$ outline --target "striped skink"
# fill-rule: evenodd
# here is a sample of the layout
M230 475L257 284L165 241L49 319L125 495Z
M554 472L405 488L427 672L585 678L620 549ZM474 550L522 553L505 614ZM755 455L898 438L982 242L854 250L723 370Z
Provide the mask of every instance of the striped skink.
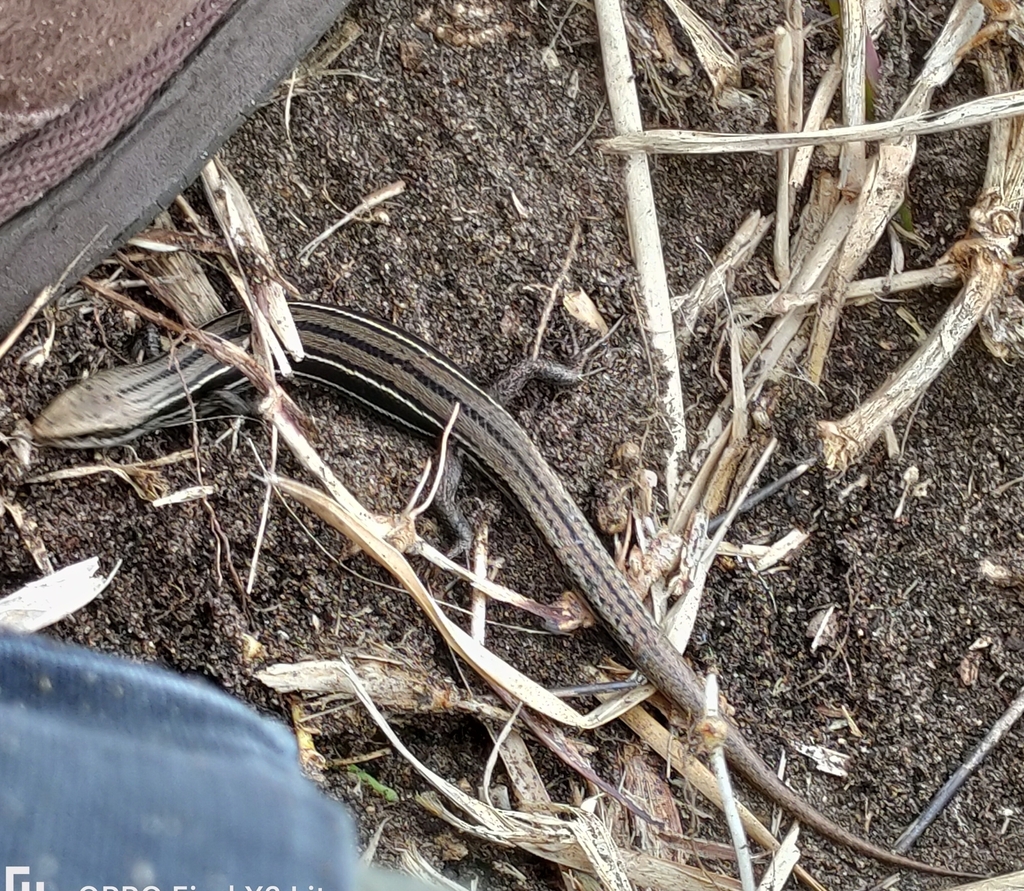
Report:
M456 402L462 406L452 433L462 452L487 471L516 499L541 532L571 580L579 587L638 669L672 701L697 716L704 712L703 684L648 615L582 513L530 439L505 408L442 354L412 335L385 322L346 309L307 303L290 305L307 355L294 369L297 375L345 392L394 423L424 436L435 436L446 426ZM203 415L211 405L223 407L223 394L246 383L240 372L219 363L195 347L177 350L177 368L164 357L145 364L102 371L58 396L36 419L31 428L37 444L73 448L98 447L127 443L147 431L190 422L193 402ZM724 744L729 761L765 796L823 835L863 855L894 866L942 875L961 874L892 853L851 833L821 814L779 780L731 724ZM209 323L207 330L238 342L248 336L248 324L237 312Z

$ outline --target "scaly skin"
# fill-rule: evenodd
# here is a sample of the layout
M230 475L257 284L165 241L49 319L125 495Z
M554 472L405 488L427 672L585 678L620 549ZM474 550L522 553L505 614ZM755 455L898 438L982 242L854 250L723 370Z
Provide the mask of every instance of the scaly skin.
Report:
M343 309L312 304L292 304L292 310L308 356L294 368L297 374L343 391L398 424L430 437L445 427L456 403L461 409L452 433L465 453L488 472L521 504L564 567L632 661L671 700L694 716L704 713L703 684L646 612L599 539L544 458L504 407L440 353L411 335L384 322ZM107 445L129 441L147 430L189 421L192 414L180 388L183 376L198 398L241 383L241 375L198 353L180 357L181 369L169 369L166 360L104 372L59 396L36 420L32 428L39 443L69 447ZM927 864L886 850L840 827L784 785L731 724L724 745L729 762L768 798L825 837L860 854L892 866L943 876L974 878L969 874ZM246 329L237 316L210 323L214 329L238 340Z

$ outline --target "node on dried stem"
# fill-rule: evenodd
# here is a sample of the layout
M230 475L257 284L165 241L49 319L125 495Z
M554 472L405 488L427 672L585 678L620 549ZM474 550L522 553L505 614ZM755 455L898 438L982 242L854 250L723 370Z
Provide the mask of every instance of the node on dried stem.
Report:
M990 206L986 212L983 205L993 203L998 196L982 196L972 215L973 230L977 233L959 242L950 252L950 258L961 267L965 285L940 322L908 361L865 402L838 422L824 421L819 423L826 464L831 470L843 470L865 453L887 427L891 424L925 392L994 301L1008 292L1012 286L1009 265L1011 250L1019 232L1019 207Z

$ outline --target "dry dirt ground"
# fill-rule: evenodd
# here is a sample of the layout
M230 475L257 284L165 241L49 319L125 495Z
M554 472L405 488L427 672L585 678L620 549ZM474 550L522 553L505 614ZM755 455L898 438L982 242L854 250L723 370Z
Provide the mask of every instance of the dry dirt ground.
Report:
M595 139L611 134L593 15L584 5L495 2L478 21L481 8L357 0L349 12L362 31L327 74L295 91L287 139L281 96L259 111L222 153L255 206L283 270L307 297L375 312L427 338L486 382L523 357L533 338L545 287L557 278L575 224L583 236L565 288L586 290L607 317L627 319L580 388L566 392L534 387L514 410L589 515L616 445L641 441L650 466L659 467L663 437L652 375L636 317L618 161L597 151ZM981 557L1021 548L1024 495L1022 455L1022 368L993 360L975 336L919 404L898 462L877 445L866 460L838 478L819 469L739 522L732 541L772 540L796 525L811 536L784 571L762 577L723 563L713 571L688 655L698 669L717 668L743 730L771 764L788 748L789 782L832 818L889 844L1006 707L1024 681L1024 627L1019 596L978 580ZM417 610L360 556L336 563L340 537L274 503L254 592L245 608L224 567L248 568L264 493L250 448L214 442L223 427L214 423L200 431L202 473L232 553L218 553L206 510L197 502L154 510L109 475L68 483L25 485L11 462L4 469L3 492L30 511L57 566L98 554L106 568L123 559L116 581L96 602L52 630L60 638L204 676L269 713L287 719L286 702L262 687L240 655L239 630L256 635L274 662L387 646L456 677L451 657ZM453 878L494 888L557 887L554 868L532 858L459 837L411 800L425 785L401 758L388 753L362 766L400 799L389 804L345 769L327 769L326 789L353 809L365 841L386 817L379 858L386 862L410 839ZM652 164L670 283L676 293L690 286L748 211L774 209L774 166L768 157L655 160ZM814 423L851 409L915 348L914 334L889 300L845 313L820 390L795 377L774 391L775 475L818 451ZM1024 786L1018 729L1010 734L915 850L915 856L984 873L1005 872L1024 866ZM639 77L647 124L729 131L767 126L774 4L707 2L696 6L745 59L745 87L762 98L764 113L739 119L715 109L688 45L676 35L695 73L659 72L668 93ZM325 454L363 501L383 511L401 508L430 449L306 390ZM983 175L987 133L978 129L923 139L909 197L923 248L906 244L908 269L931 264L960 236ZM59 311L55 356L37 372L6 362L0 381L11 421L30 416L84 371L125 361L132 347L119 311L98 304ZM523 632L523 616L497 608L489 645L546 685L577 683L615 647L599 630L557 639ZM495 516L492 549L506 559L502 580L540 597L561 589L560 576L527 523L482 479L473 477L463 493L471 514ZM397 716L400 732L419 757L443 776L476 788L490 739L473 719ZM879 46L884 68L878 115L889 116L942 23L941 4L906 5ZM710 316L681 355L690 430L700 430L724 393L716 368L722 321ZM385 745L358 707L321 719L315 745L329 759L355 758ZM861 888L886 871L805 834L805 860L831 889ZM399 178L408 186L380 218L343 229L305 266L296 257L302 246L367 194ZM0 572L5 592L38 575L12 522L3 522ZM847 780L822 777L790 744L821 743L853 755ZM559 310L545 344L546 355L569 362L591 337ZM598 768L615 783L627 731L614 726L588 736ZM813 82L836 46L836 30L822 15L809 43L808 79ZM812 653L805 633L812 615L833 604L840 634L833 646ZM907 294L905 305L926 329L938 318L951 292ZM969 63L936 100L939 108L983 92ZM136 448L144 458L190 445L183 430L146 437ZM578 781L537 751L556 800L570 801ZM904 472L913 464L930 484L895 521ZM770 262L764 249L736 286L743 293L764 293ZM427 30L441 24L488 36L455 48ZM984 639L974 686L963 686L959 669L973 642ZM195 467L187 463L164 471L172 487L195 484ZM719 821L705 815L688 827L700 837L723 839ZM72 465L90 455L47 453L37 471ZM855 718L861 738L829 729L843 708ZM244 431L265 456L269 439L255 422ZM905 876L900 887L939 887L942 882ZM877 252L872 275L887 268L887 249Z

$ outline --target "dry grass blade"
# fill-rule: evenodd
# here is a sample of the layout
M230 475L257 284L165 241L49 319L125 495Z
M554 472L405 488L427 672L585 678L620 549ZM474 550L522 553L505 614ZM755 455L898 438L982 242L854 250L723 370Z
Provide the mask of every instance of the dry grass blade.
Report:
M414 844L410 847L401 851L401 858L402 868L410 875L443 891L465 891L465 887L434 869L418 850ZM403 891L403 889L397 886L391 891Z
M841 68L837 57L819 81L801 129L806 132L820 131L841 83ZM799 189L804 185L815 146L808 145L795 149L790 174L790 185L795 189Z
M793 151L782 151L777 154L777 179L775 240L773 250L776 280L783 281L788 279L790 270L790 224L795 190L790 187L790 170L793 157ZM777 129L781 132L794 130L790 118L791 106L790 95L794 72L793 45L792 35L786 28L779 26L774 34L775 46L774 66L776 99L775 112Z
M808 541L811 535L801 530L794 529L771 545L753 544L733 545L724 542L717 550L718 556L727 556L748 560L754 572L761 573L788 559Z
M559 699L480 645L444 615L399 550L385 539L386 530L378 522L367 523L364 518L354 515L316 489L281 477L274 477L272 481L281 491L304 505L355 543L390 573L410 593L450 646L483 676L535 710L561 723L577 727L588 727L587 720Z
M573 824L566 819L542 814L519 813L514 816L501 812L508 829L503 826L497 829L467 822L446 809L434 795L422 795L417 799L429 812L465 833L493 843L517 846L534 855L566 867L588 872L596 872L594 858L596 852L613 850L602 829L596 837L591 827L598 828L590 816L566 807L561 808L567 815L576 818ZM727 876L715 874L706 869L671 863L647 855L618 850L615 854L621 863L627 880L637 886L684 891L740 891L739 883ZM624 886L617 881L614 885L606 883L605 887L631 887L628 883Z
M811 193L817 202L812 215L805 214L795 242L791 277L765 305L781 301L787 294L797 297L771 327L755 356L748 362L745 374L748 403L757 399L766 383L794 365L806 346L800 333L806 320L808 296L829 302L832 316L842 304L841 296L888 223L891 213L899 206L914 153L913 140L883 145L867 172L865 188L858 196L851 197L834 188L817 188ZM922 115L936 89L948 80L960 59L959 52L976 33L983 16L978 4L971 0L958 0L911 91L899 110L899 120ZM696 467L716 442L720 445L731 426L732 397L727 397L711 420L691 462ZM831 328L827 321L820 334L811 369L821 364ZM775 146L793 145L788 134L776 134ZM855 128L850 138L865 138L865 128ZM700 496L691 492L686 501L692 505Z
M669 8L692 43L701 65L711 80L715 101L724 107L733 107L746 104L739 90L741 82L741 72L738 56L721 36L716 32L682 0L663 0Z
M77 479L95 475L108 474L114 475L129 485L142 500L154 502L167 496L170 488L165 478L157 471L157 467L188 460L194 457L192 451L180 451L171 456L166 456L169 460L162 459L158 462L146 462L130 464L103 463L90 465L78 465L43 474L37 475L25 480L26 483L45 483Z
M784 888L795 869L800 856L800 852L797 843L799 836L799 824L794 824L781 843L771 862L764 872L757 891L780 891Z
M933 331L906 363L864 403L838 422L822 422L819 426L828 467L842 470L864 453L890 424L921 396L995 301L1014 290L1017 274L1010 261L1021 229L1022 201L1024 197L1024 124L1019 120L993 123L986 187L971 212L971 229L967 237L954 246L948 254L960 271L965 285ZM1010 79L1004 57L989 54L981 66L989 84L997 88Z
M363 32L362 27L351 18L343 18L326 34L308 56L302 60L287 82L278 87L272 101L280 100L283 95L298 95L311 83L334 72L333 65L337 59Z
M187 318L197 325L202 325L225 313L225 307L194 256L185 250L167 251L153 251L140 265L148 273L147 281L152 291L182 318ZM156 219L153 227L171 232L176 230L170 215L164 211Z
M907 181L916 153L916 146L913 142L879 146L878 156L867 174L867 182L859 193L850 227L819 301L818 312L808 351L807 366L810 382L819 384L824 370L825 359L840 315L847 282L851 280L888 227L889 222L903 201Z
M678 466L687 448L685 411L670 299L648 161L644 154L637 152L629 155L624 162L627 222L631 249L637 270L651 346L661 360L667 383L661 399L671 441L665 467L667 489L670 503L675 500L678 486ZM607 91L615 129L618 134L635 134L641 132L642 124L621 5L617 0L599 0L595 5Z
M1024 112L1024 90L1015 90L1003 94L972 100L947 110L918 113L884 122L876 122L854 127L839 127L828 130L790 134L737 134L674 130L648 130L641 134L610 138L599 143L602 150L620 154L643 152L654 154L720 154L761 152L768 153L808 146L822 146L864 141L871 142L905 139L988 124L1021 116Z
M788 35L791 74L787 79L788 86L789 110L784 131L791 132L799 131L803 127L804 115L804 65L805 61L803 0L784 0L782 5L785 17L784 27ZM792 160L795 161L796 155L794 151Z
M961 270L952 263L940 261L938 265L928 268L855 281L848 286L844 301L847 306L861 305L872 301L879 297L929 287L945 288L954 286L960 283Z
M466 833L503 846L514 846L556 863L593 873L606 888L630 891L632 881L638 884L704 891L736 888L735 882L724 876L717 876L701 869L681 866L626 853L616 847L603 823L581 809L559 806L560 815L500 810L471 797L424 765L402 742L367 695L353 671L349 680L364 707L395 749L444 797L470 819L462 819L446 808L435 794L420 795L417 800L430 812Z
M757 210L746 217L727 244L718 254L711 269L679 300L679 328L681 336L685 338L691 337L698 318L712 307L723 304L732 287L735 277L749 261L769 230L774 218L762 216Z
M509 783L514 791L517 800L530 810L546 810L551 808L552 803L545 784L539 772L523 735L517 729L510 729L497 747ZM497 735L488 727L491 737L496 740Z
M692 755L680 740L643 708L635 708L623 716L622 721L655 751L663 754L675 771L683 775L694 789L703 797L720 809L722 805L715 778L711 771ZM754 814L742 805L738 804L738 812L748 835L762 847L773 852L779 850L780 844ZM803 885L815 891L827 890L804 869L797 867L794 871Z
M245 194L224 163L215 157L203 168L202 177L208 200L235 258L236 270L226 269L252 319L256 343L254 348L258 357L268 349L282 375L290 375L289 364L277 341L298 361L304 357L304 348L288 307L285 280L278 270L259 222ZM272 367L269 356L260 359L266 368Z
M688 862L689 854L726 861L731 860L732 853L727 846L711 842L703 842L687 837L679 807L672 788L670 775L643 746L631 744L624 747L618 757L620 784L623 794L628 800L644 802L659 824L634 818L615 802L609 799L597 800L598 810L620 843L651 856L671 862L682 863Z
M355 698L356 693L350 677L353 671L373 701L388 710L409 714L464 712L497 722L506 721L509 715L508 710L464 695L458 686L424 666L414 664L406 657L353 655L344 660L311 660L295 663L277 663L257 672L256 677L269 688L281 693L303 693L336 698Z
M680 652L685 652L692 629L694 616L719 547L743 501L749 494L778 444L777 439L773 438L766 445L753 469L741 487L732 505L727 512L724 520L709 541L700 534L698 541L702 551L689 568L684 584L687 596L677 601L668 614L663 625L666 634Z
M0 600L0 629L21 633L36 632L65 618L92 601L111 583L120 566L120 560L107 577L95 576L99 571L99 560L95 556L61 569L36 581L31 582L12 594Z
M579 628L592 626L595 622L593 615L575 599L559 598L554 603L543 603L474 573L451 559L424 540L419 538L406 549L407 554L422 557L434 565L473 586L476 591L499 602L506 603L540 618L548 627L557 629L563 634Z
M722 809L733 843L743 891L755 891L750 849L733 790L724 748L724 741L728 733L728 728L719 714L719 691L717 675L713 672L707 676L705 684L705 715L698 728L705 746L709 751L709 755L722 803Z
M843 470L864 454L883 432L924 393L976 326L983 313L1006 286L1006 267L1001 259L978 250L971 259L968 282L928 338L905 364L878 390L855 410L837 422L825 421L819 422L819 431L823 442L826 465L832 470Z
M35 518L32 512L9 498L0 497L0 507L11 519L18 531L22 544L39 570L49 576L55 572L46 543Z
M317 490L289 480L276 478L272 481L282 492L298 500L328 523L350 538L393 575L412 595L452 648L488 681L552 720L575 727L590 728L609 718L604 714L582 716L481 646L445 617L397 548L385 540L386 529L374 520L368 523L349 515L336 503Z
M300 262L304 264L308 262L314 252L337 231L350 222L367 213L375 207L400 195L405 189L404 181L398 180L373 192L361 201L356 207L334 223L306 245L299 253L298 258Z
M91 249L93 245L105 232L107 226L102 226L68 265L55 283L42 289L30 303L18 321L0 342L0 359L6 355L38 313L53 299L54 295L59 294L62 290L67 277L86 253Z
M134 312L149 322L177 335L186 335L204 351L212 355L222 363L236 368L244 374L258 391L265 394L274 393L291 405L290 401L277 385L273 375L267 372L241 347L224 339L188 324L180 324L136 302L90 278L81 279L82 286L123 308ZM298 410L293 405L293 409L298 415Z
M861 0L839 0L842 71L842 110L845 129L856 129L864 126L866 119L866 48L869 37L864 7ZM843 143L839 161L840 189L858 193L864 185L866 158L866 147L860 139Z
M947 889L947 891L1019 891L1024 885L1024 871L1020 871L986 879L980 881L963 884Z
M834 253L821 296L806 363L808 376L813 384L820 382L826 357L842 307L846 288L886 230L892 217L903 202L908 178L916 156L916 139L904 138L879 144L877 157L857 183L858 191L855 210L841 245ZM949 77L959 61L962 48L970 42L981 23L970 0L962 0L952 12L921 73L897 114L897 119L924 114L938 85ZM848 202L840 180L841 207ZM863 55L858 64L863 69L864 43L856 49ZM849 147L844 145L844 156Z
M543 308L532 348L530 352L530 358L534 360L538 359L543 341L558 294L566 279L576 254L580 239L581 229L579 222L574 225L564 260L558 275L548 290L549 294Z

